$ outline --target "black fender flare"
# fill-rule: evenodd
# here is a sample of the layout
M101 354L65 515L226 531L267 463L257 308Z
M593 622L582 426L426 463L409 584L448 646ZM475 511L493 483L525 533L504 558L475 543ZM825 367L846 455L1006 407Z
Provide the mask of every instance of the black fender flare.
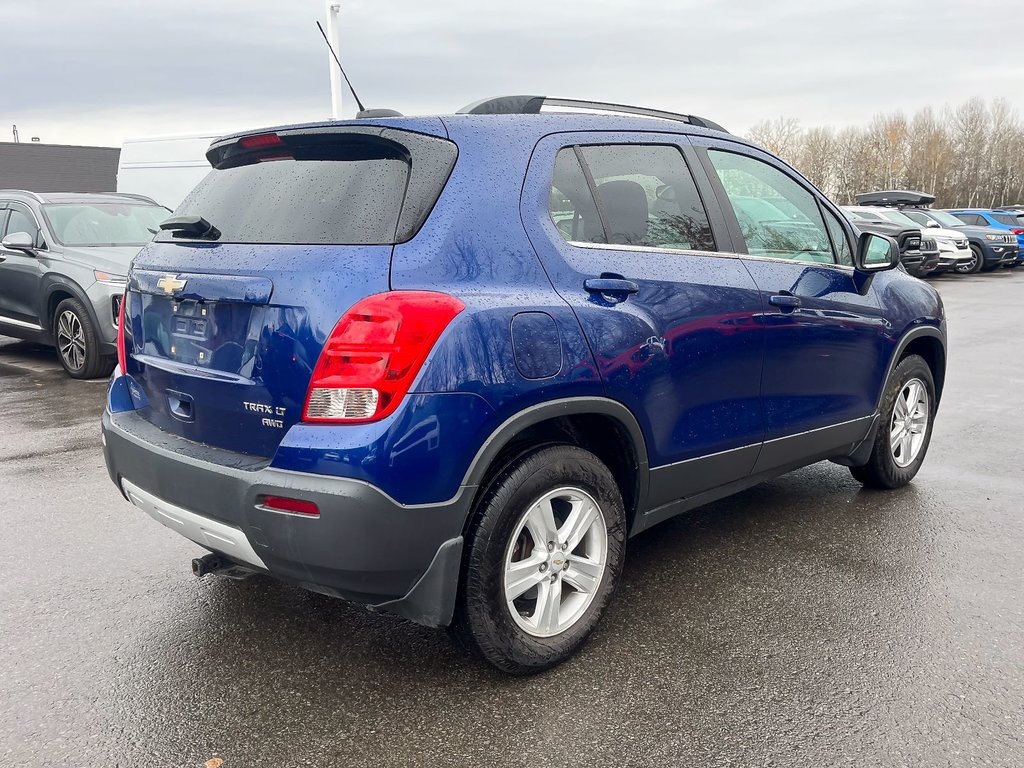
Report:
M540 403L521 410L507 419L492 432L478 450L464 477L463 486L479 487L492 463L517 434L528 427L558 417L580 415L597 415L609 417L620 425L629 437L637 465L637 514L645 510L649 487L649 461L644 435L633 413L622 403L605 397L591 396L563 398Z
M883 385L880 390L875 410L876 414L881 406L881 400L888 385L889 380L895 367L910 343L920 338L929 337L937 339L942 346L944 358L946 353L946 336L940 328L932 325L921 325L912 328L904 333L899 339L890 357ZM942 372L944 378L945 364Z
M53 318L49 310L49 302L55 292L62 291L69 293L80 301L85 306L91 322L98 333L101 327L95 314L93 306L85 291L75 282L61 275L51 274L44 276L42 289L40 293L39 316L43 322L41 324L46 332L52 336L52 324Z

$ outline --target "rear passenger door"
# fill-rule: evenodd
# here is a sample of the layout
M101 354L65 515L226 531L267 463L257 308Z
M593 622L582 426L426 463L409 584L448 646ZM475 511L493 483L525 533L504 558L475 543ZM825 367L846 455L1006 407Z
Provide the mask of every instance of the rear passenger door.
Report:
M771 470L861 439L871 423L888 359L883 313L874 292L855 275L852 256L854 243L852 230L830 205L790 169L767 154L742 145L696 137L692 140L723 205L739 249L762 295L766 350L761 392L766 422L766 444L755 471Z
M761 305L756 285L740 259L719 253L733 251L718 202L701 198L686 158L695 163L685 138L673 135L583 133L550 135L536 146L524 189L522 214L528 233L557 291L573 307L592 349L608 396L627 405L637 417L646 437L651 473L649 506L657 507L750 474L764 433L759 394L763 346L757 323Z

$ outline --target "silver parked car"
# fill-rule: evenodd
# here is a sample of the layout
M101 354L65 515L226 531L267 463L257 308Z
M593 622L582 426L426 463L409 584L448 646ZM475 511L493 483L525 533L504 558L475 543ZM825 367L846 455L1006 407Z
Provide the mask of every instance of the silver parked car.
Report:
M86 379L109 375L116 361L116 342L119 308L130 261L157 230L170 211L145 197L124 194L38 193L16 190L0 190L0 334L57 346L60 361L70 377Z

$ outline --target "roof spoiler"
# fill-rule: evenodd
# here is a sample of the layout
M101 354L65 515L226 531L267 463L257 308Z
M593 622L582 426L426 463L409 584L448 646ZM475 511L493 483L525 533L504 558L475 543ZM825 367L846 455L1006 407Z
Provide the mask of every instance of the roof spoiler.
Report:
M514 95L487 98L470 104L458 110L456 114L536 114L541 112L542 107L581 109L632 115L684 122L695 126L728 133L722 126L710 120L693 115L682 114L642 107L603 102L529 95Z

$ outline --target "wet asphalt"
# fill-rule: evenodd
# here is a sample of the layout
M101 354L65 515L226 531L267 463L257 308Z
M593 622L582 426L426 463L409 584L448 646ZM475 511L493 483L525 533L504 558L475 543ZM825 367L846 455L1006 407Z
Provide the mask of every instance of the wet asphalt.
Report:
M98 439L104 384L66 379L49 350L0 338L0 766L199 766L220 757L225 768L276 766L1014 766L1024 765L1024 408L1024 272L934 279L945 301L950 325L949 372L928 459L914 484L893 493L864 492L844 468L824 462L663 524L631 541L620 592L591 642L571 662L536 678L509 679L463 654L446 635L259 577L241 582L192 576L189 565L200 549L147 518L122 499L106 475Z

